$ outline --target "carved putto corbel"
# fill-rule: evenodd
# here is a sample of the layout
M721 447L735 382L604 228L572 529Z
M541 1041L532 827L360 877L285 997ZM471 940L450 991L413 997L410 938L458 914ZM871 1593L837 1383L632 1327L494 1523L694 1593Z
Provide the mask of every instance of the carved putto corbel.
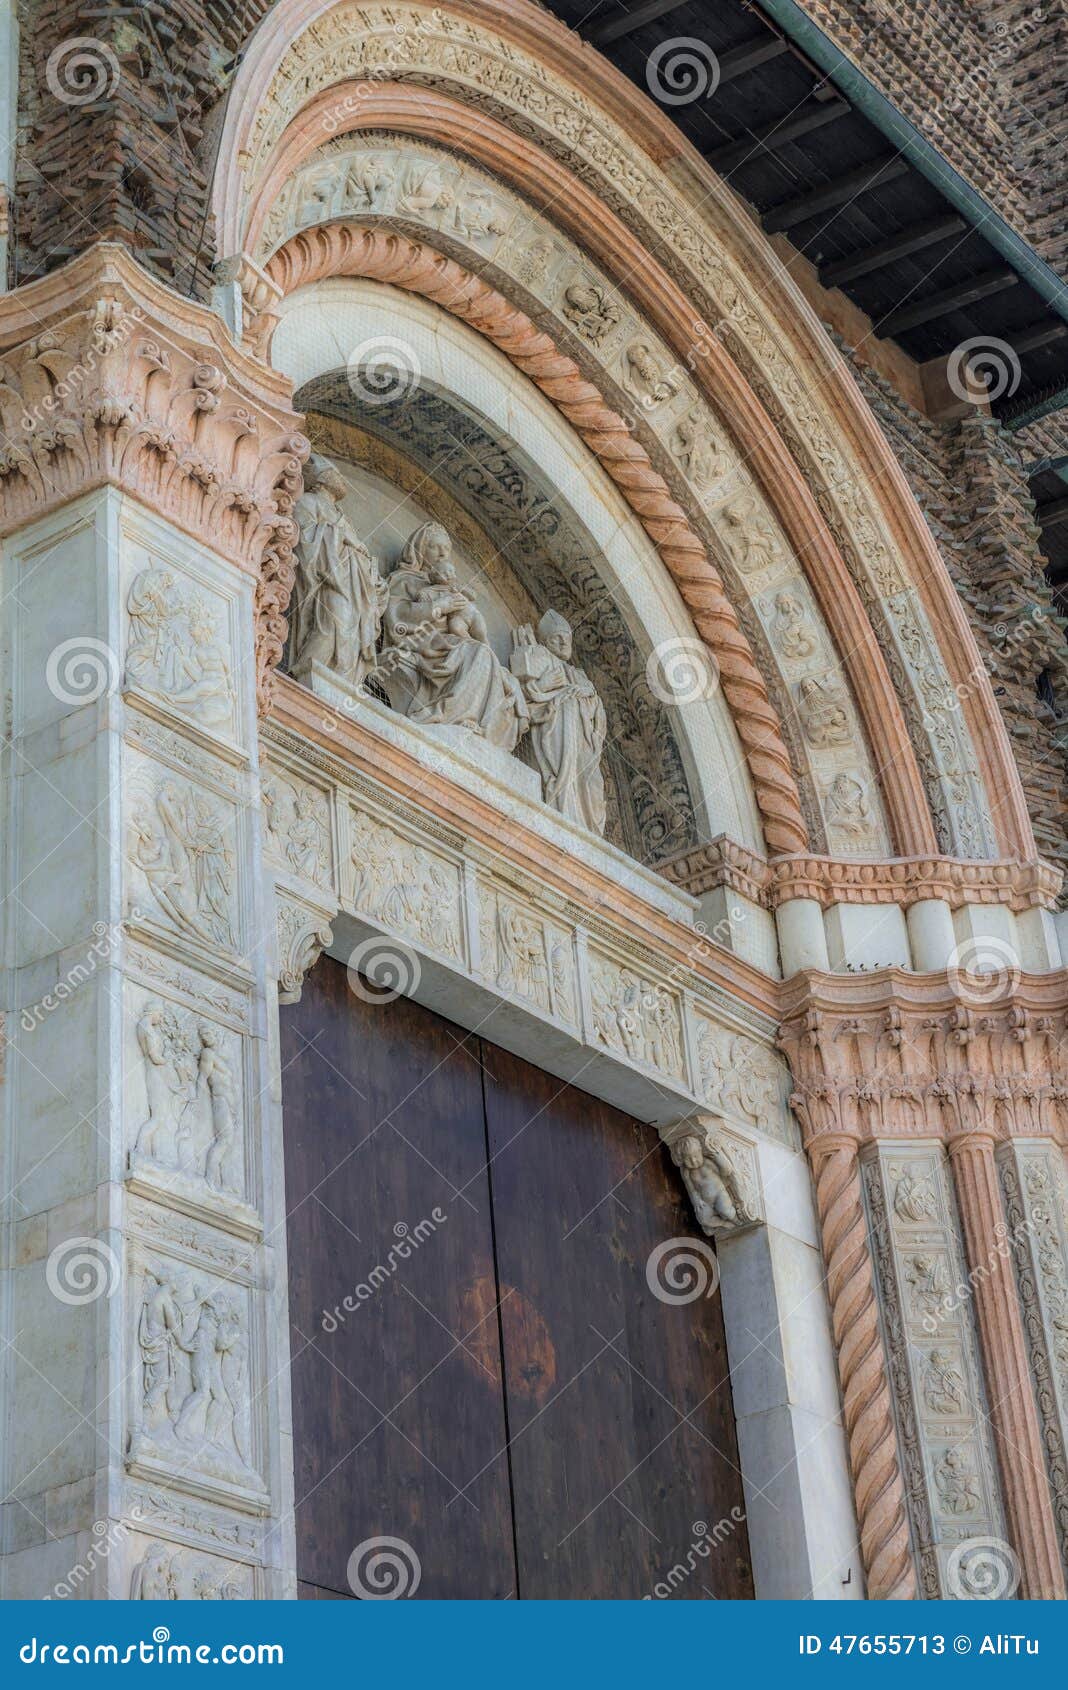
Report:
M660 1131L681 1174L699 1224L707 1235L729 1235L762 1223L755 1153L750 1145L729 1131L717 1117L701 1113Z

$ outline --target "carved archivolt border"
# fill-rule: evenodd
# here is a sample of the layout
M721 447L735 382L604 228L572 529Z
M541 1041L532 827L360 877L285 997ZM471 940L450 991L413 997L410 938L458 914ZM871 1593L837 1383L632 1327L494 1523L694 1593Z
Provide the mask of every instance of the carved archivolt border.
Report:
M616 262L637 258L653 276L651 319L667 318L668 269L680 273L688 298L721 325L818 492L822 515L781 440L716 339L704 375L719 388L738 436L757 432L755 460L795 547L815 574L847 564L854 573L892 672L904 690L928 790L941 817L941 844L971 856L991 855L967 725L980 752L986 791L1009 795L998 816L1001 850L1026 857L1033 853L1030 825L995 700L977 672L974 646L955 592L889 449L808 307L794 293L763 240L663 116L550 19L534 11L483 0L434 11L312 4L283 4L253 43L224 134L224 158L238 156L248 182L256 182L286 125L321 92L332 95L334 128L319 127L316 140L366 121L363 109L375 90L347 79L372 76L429 82L538 135L541 180L564 153L578 165L559 201L561 217L573 221L592 250L608 242L606 218L624 231ZM233 168L216 185L224 239L238 242L243 192ZM962 703L938 730L938 752L920 720L938 691L944 706L958 690ZM493 162L514 181L520 142L511 134L508 153ZM899 847L916 855L934 846L929 827ZM460 139L471 149L489 121L482 111ZM840 555L831 547L823 518L838 526ZM692 305L686 305L682 334L692 346ZM658 161L681 154L671 181ZM832 388L829 406L817 401L820 380ZM930 625L944 633L940 656ZM399 127L396 111L378 120ZM645 282L632 261L634 288ZM598 187L592 196L578 176Z
M718 575L682 510L626 423L551 339L489 284L421 241L344 222L315 226L290 239L272 258L268 272L285 295L328 277L353 276L376 279L430 299L476 329L502 351L553 402L604 467L651 538L692 613L695 625L716 658L723 690L743 746L770 851L798 850L808 839L790 759L765 684Z

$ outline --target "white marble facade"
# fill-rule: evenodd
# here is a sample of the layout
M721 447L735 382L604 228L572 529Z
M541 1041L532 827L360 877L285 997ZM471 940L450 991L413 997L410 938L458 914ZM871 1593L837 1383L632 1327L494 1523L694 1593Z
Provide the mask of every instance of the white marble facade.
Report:
M6 871L22 888L5 902L9 997L6 1081L12 1345L6 1359L7 1418L4 1593L10 1597L69 1593L99 1597L292 1595L288 1463L280 1122L272 1083L268 1007L275 977L272 889L263 876L250 579L123 496L106 491L85 497L7 544L6 646L12 654L12 748L6 770Z

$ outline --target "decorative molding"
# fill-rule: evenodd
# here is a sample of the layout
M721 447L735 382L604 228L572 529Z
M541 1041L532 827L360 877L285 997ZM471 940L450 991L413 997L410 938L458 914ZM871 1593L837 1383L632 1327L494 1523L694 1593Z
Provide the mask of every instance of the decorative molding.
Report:
M60 270L0 299L0 424L6 442L0 456L0 534L6 534L90 490L109 484L123 489L256 579L258 688L261 709L267 706L271 672L282 656L297 530L292 511L301 492L301 467L310 449L291 408L286 380L233 344L215 313L171 292L143 271L122 246L103 242Z
M616 484L655 545L693 615L694 624L716 659L724 692L744 748L770 850L795 850L808 840L787 746L751 649L704 546L626 422L545 332L485 281L425 243L400 235L336 222L306 230L289 240L272 258L267 270L286 295L326 277L347 275L379 279L432 300L485 335L556 405Z
M852 860L794 854L769 861L723 834L705 844L682 851L656 865L665 878L696 896L722 887L774 911L783 903L796 898L815 900L826 910L837 904L891 904L906 909L923 900L940 899L954 911L969 905L1002 905L1017 913L1033 908L1055 910L1063 877L1059 869L1040 859L1027 863L1013 861L979 862L946 857L901 858L888 861Z
M1005 905L1015 913L1032 908L1055 909L1062 879L1061 871L1041 860L1024 863L1015 861L975 862L946 857L902 858L886 862L846 862L824 857L790 856L771 862L765 887L765 901L772 910L791 898L816 899L825 910L835 904L894 904L906 909L925 899L941 899L954 910L970 905Z
M657 871L673 884L679 885L696 897L722 888L764 906L770 873L768 860L725 835L718 835L715 839L678 853L656 864Z
M790 1064L794 1080L792 1104L808 1141L827 1133L847 1133L859 1140L920 1138L944 1139L978 1129L995 1138L1049 1138L1068 1146L1068 972L1029 976L1010 968L997 975L953 973L916 975L895 968L864 976L800 973L782 985L783 1013L778 1042Z

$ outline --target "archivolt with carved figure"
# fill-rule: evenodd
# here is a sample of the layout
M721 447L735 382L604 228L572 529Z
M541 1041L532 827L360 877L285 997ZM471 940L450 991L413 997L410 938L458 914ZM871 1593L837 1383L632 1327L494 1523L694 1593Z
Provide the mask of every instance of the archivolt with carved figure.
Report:
M11 659L3 906L11 1017L3 1091L13 1168L7 1490L26 1518L4 1538L8 1594L43 1595L107 1513L121 1547L77 1576L95 1596L143 1599L388 1596L929 1598L990 1593L1063 1598L1068 1544L1067 982L1058 930L1061 871L1048 860L1051 813L947 567L981 532L926 502L950 373L886 338L845 288L874 266L824 165L760 226L715 166L741 144L730 92L685 115L641 70L669 51L672 7L605 8L591 23L616 59L580 39L570 5L513 0L252 0L179 12L174 39L102 20L104 85L64 120L51 58L21 102L14 290L0 297L2 642ZM104 224L83 240L50 191L26 214L24 182L55 179L55 133L123 158L129 114L110 78L172 76L180 42L191 67L173 115L181 192L147 145L132 188L108 176ZM812 69L783 22L746 7L718 70L728 91L757 49L765 91ZM832 82L753 141L802 173L809 142L853 110ZM974 443L1003 422L964 390L970 472L1000 522ZM822 281L789 232L828 212ZM67 12L58 0L21 59L24 82ZM71 1403L106 1403L106 1437L84 1443ZM907 452L904 419L920 397L933 408Z

